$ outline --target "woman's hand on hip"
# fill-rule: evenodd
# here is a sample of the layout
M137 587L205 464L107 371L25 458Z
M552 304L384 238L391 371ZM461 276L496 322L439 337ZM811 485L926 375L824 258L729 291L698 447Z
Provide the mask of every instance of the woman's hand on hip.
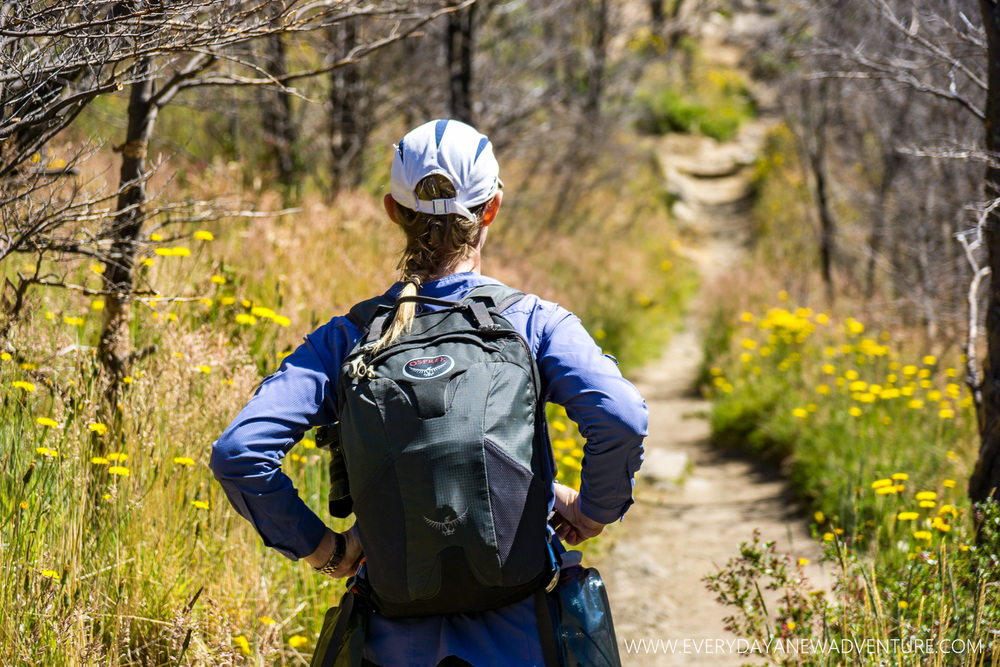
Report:
M364 553L358 537L357 526L355 525L343 533L346 541L345 553L340 563L334 570L330 576L337 578L341 578L353 575L357 568L357 564ZM325 533L318 548L311 554L303 559L315 568L321 568L326 565L333 553L336 546L336 534L329 527Z
M556 513L554 520L554 526L557 536L569 545L574 546L601 533L605 525L587 517L580 509L578 492L557 482L554 486L555 501L554 506Z

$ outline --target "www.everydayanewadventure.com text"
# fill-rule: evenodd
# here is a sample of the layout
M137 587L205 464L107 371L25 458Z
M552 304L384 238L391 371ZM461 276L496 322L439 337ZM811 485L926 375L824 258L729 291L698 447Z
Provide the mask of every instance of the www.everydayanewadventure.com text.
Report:
M623 638L622 643L627 654L651 653L700 654L736 653L741 654L852 654L898 653L911 654L954 653L983 653L989 649L984 640L975 641L958 639L951 640L899 639L876 640L872 639L847 639L831 640L793 639L751 640L742 638L690 639L628 639Z

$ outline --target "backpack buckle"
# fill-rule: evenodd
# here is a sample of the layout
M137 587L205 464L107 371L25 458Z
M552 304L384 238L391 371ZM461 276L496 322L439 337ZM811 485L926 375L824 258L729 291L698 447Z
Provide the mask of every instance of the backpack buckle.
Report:
M348 376L353 379L360 378L374 379L376 377L373 370L368 367L363 357L359 356L351 360L348 372Z

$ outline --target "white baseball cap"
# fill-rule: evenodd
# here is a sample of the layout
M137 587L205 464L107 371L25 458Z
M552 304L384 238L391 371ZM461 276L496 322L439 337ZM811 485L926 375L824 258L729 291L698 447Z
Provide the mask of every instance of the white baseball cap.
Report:
M409 209L435 215L459 214L473 221L478 219L470 210L490 200L502 185L499 176L499 166L488 138L467 124L454 120L441 119L428 122L410 131L397 145L391 170L391 196L399 204ZM416 184L430 174L443 174L453 184L457 193L455 197L428 201L419 199L415 192Z

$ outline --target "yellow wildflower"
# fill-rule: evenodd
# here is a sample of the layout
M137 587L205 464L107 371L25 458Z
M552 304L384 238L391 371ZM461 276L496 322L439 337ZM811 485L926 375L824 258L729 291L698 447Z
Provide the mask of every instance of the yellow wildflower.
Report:
M816 387L816 392L821 395L828 395L831 391L829 386L825 384L821 384Z
M929 378L932 372L928 369L921 369L918 373L918 378L925 379L925 380Z
M210 241L214 240L214 236L211 232L203 230L199 230L194 233L194 239L202 241Z
M209 509L209 504L207 501L195 500L190 503L197 508L206 510Z
M308 438L303 438L301 442L303 447L306 449L315 449L317 446L315 440Z
M939 417L943 419L951 419L955 417L955 412L951 409L946 408L939 411Z
M915 365L907 365L902 368L902 372L905 376L909 376L913 375L917 373L917 369Z
M933 522L934 528L941 532L948 532L951 530L951 526L942 520L938 519Z
M56 450L45 447L39 447L35 450L37 454L51 458L55 457L59 454Z
M291 322L289 318L281 315L277 315L273 318L272 318L275 323L281 326L287 327L290 326Z
M63 319L65 324L72 326L83 326L85 323L84 319L79 317L74 317L64 316Z
M110 461L106 458L102 457L91 457L91 463L97 465L108 465Z
M227 283L227 279L220 275L212 275L210 279L212 283L219 285L224 285Z
M560 432L564 432L568 429L565 423L561 421L554 421L552 424L552 428L556 431Z
M910 521L915 520L919 517L919 513L910 511L901 512L897 515L897 519L901 521Z
M200 365L196 367L198 371L204 374L208 374L211 373L211 367L207 365Z
M272 309L258 306L251 309L251 314L258 317L272 319L276 314Z
M744 338L741 343L744 348L748 350L752 350L756 348L757 344L755 340L747 338Z
M949 479L945 479L942 483L944 487L949 488L955 488L956 484L955 480Z
M241 305L245 308L249 308L252 306L252 302L248 300L245 299L241 301Z
M104 309L105 303L103 299L95 299L91 304L91 309L95 311L100 311Z
M827 532L823 534L823 540L829 542L834 540L834 534L831 532Z
M741 315L741 320L744 322L749 323L753 322L754 318L753 314L749 312L743 312Z
M895 486L887 486L876 489L876 493L879 495L886 495L895 494L899 492Z
M145 266L150 267L148 266L153 266L154 262L155 261L151 258L144 258L142 261L142 265Z
M855 381L858 377L858 372L852 369L845 372L844 376L846 380L851 381Z
M274 619L268 616L262 616L261 618L260 616L260 621L265 625L271 626L275 624L276 623Z
M900 600L898 603L899 608L904 610L908 608L908 602L904 600Z
M126 477L130 475L130 471L126 468L121 466L112 466L108 468L108 472L113 475L124 476Z
M39 425L52 428L58 428L59 426L58 422L48 417L40 417L35 420Z
M155 242L159 242L163 240L163 238L160 234L156 233L152 233L150 236L150 240Z
M195 462L192 458L186 457L173 457L173 463L184 466L194 466Z
M2 352L4 353L0 353L0 360L7 361L12 359L12 355L6 352Z
M256 319L251 315L241 313L237 315L235 319L237 323L247 325L253 325L256 323Z
M871 484L871 489L877 489L892 486L892 480L887 478L885 479L881 479L876 481Z
M24 510L28 509L29 505L27 501L23 501L19 504L20 510Z
M799 558L797 562L799 566L804 566L809 564L809 560L805 558Z
M918 492L915 497L918 501L921 500L936 500L937 496L937 493L932 491L925 491L923 492Z
M859 407L855 406L852 406L848 411L851 416L855 417L859 417L862 415L862 411Z
M237 635L233 640L236 645L239 649L244 655L250 655L251 653L249 643L245 636L241 635Z
M931 366L936 365L937 361L936 357L932 355L927 355L923 357L922 361L924 365Z
M795 408L792 412L793 416L797 418L804 419L808 417L808 411L803 408Z
M294 635L288 639L288 644L293 648L298 648L308 643L308 639L306 637L299 635Z
M929 531L921 530L913 533L914 538L921 540L928 540L932 539L932 535Z
M825 522L825 516L823 512L822 511L818 511L814 513L814 518L817 523L821 524Z
M919 506L922 508L933 508L936 506L936 502L931 500L924 500L919 502Z
M213 305L213 301L211 298L203 297L199 299L200 303L207 307L211 307Z
M861 380L852 381L848 388L851 392L864 392L868 386L866 382Z
M107 458L112 461L124 461L128 459L128 454L119 452L120 453L114 453L108 454Z
M909 408L914 409L920 409L924 407L924 402L920 399L911 399L907 404Z
M11 386L16 389L21 389L27 392L35 392L35 384L25 381L14 381Z
M98 435L102 435L107 434L108 428L105 424L101 423L90 423L88 426L89 430L98 434Z
M56 571L52 570L43 570L39 573L44 577L51 578L58 578L60 574Z
M897 481L906 481L910 478L907 473L898 472L900 473L895 473L891 475L891 479Z
M134 381L133 380L131 376L126 376L122 378L122 383L125 384L130 384Z

